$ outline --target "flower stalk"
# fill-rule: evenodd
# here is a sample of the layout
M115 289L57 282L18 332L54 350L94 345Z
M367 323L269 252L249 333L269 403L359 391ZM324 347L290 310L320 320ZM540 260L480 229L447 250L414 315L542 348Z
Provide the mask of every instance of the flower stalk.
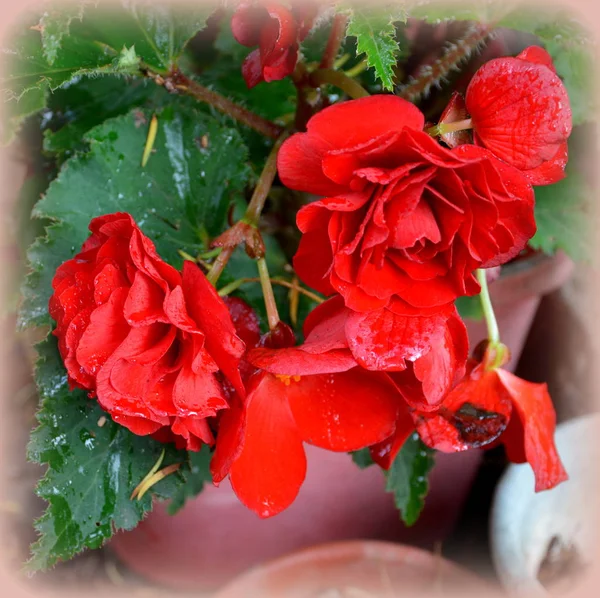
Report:
M488 333L488 338L491 345L498 345L500 342L500 337L499 330L489 293L486 275L486 271L483 269L478 269L476 272L476 276L481 288L480 299Z
M280 320L269 273L266 260L263 256L257 262L258 271L266 308L268 324L270 330L274 330L278 325Z
M326 69L319 69L311 73L309 77L310 84L316 88L324 84L330 84L340 89L352 99L356 99L369 96L370 94L356 81L343 72L328 68Z

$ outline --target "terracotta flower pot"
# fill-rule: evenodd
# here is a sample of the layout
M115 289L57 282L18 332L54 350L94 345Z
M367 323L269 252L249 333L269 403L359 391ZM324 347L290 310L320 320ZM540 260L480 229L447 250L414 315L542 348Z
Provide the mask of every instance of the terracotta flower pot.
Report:
M574 263L564 254L560 252L552 256L537 253L502 267L500 278L489 285L490 295L498 323L501 338L511 351L511 362L504 368L514 372L542 297L559 288L569 277L573 271ZM465 319L468 331L470 344L472 348L487 336L485 321Z
M284 598L349 597L389 598L393 596L418 595L442 592L446 595L454 591L480 593L493 596L496 589L468 571L434 554L412 547L384 542L360 541L327 544L300 551L253 569L235 580L219 591L214 598Z
M479 451L448 455L440 454L431 475L431 487L422 516L414 527L406 528L401 522L391 494L384 492L385 481L382 471L375 466L362 470L356 466L348 455L330 452L306 445L308 465L307 478L295 502L284 512L270 519L261 520L237 500L227 480L218 488L209 486L195 499L191 501L175 516L168 515L163 504L157 504L153 512L132 531L115 535L110 545L123 562L131 569L149 579L162 584L187 589L214 589L250 567L299 549L326 542L362 538L383 539L417 543L431 547L435 540L441 540L449 534L465 500L481 458Z

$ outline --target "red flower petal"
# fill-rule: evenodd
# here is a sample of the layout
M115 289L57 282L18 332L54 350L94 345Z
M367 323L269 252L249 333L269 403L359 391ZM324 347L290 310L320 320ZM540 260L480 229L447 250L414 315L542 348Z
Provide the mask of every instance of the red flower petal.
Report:
M338 372L343 372L355 367L358 364L348 349L336 349L323 353L308 353L301 347L294 348L274 349L259 348L251 350L245 358L256 367L271 373L287 376L301 376L317 374L324 374Z
M401 399L395 387L386 375L355 368L342 373L338 373L303 376L298 381L273 378L270 384L272 394L281 394L287 397L300 434L304 441L329 450L342 452L356 450L382 441L393 433Z
M240 396L245 396L245 391L239 371L239 363L244 350L244 345L237 335L228 309L216 290L208 281L197 265L185 260L183 268L183 281L182 286L188 311L191 316L205 334L205 342L207 350L220 369L231 382Z
M517 451L522 443L525 456L535 473L535 492L551 488L568 478L556 450L554 442L554 434L556 422L556 416L546 384L537 384L525 381L504 370L498 370L497 374L502 385L511 398L522 426L523 434L521 439L512 438L512 442L517 442Z
M417 412L413 415L419 435L425 444L443 452L455 452L488 445L498 438L506 430L512 409L511 398L500 381L495 370L485 371L482 365L479 365L459 384L448 394L441 406L431 412Z
M218 437L215 451L211 460L210 467L213 482L217 485L228 475L232 465L239 456L243 446L245 426L245 411L237 399L230 402L230 408L221 412L218 422Z
M414 361L430 350L431 344L445 335L447 315L442 314L427 316L402 316L385 309L362 313L353 313L348 318L346 325L346 335L353 355L361 366L370 370L402 371L406 368L406 361Z
M552 72L556 72L551 55L544 49L538 46L530 46L517 55L516 58L525 61L546 66L552 70Z
M566 142L561 145L553 158L544 162L538 167L524 171L524 175L532 185L546 185L555 183L566 177L565 169L568 161L568 145Z
M369 447L372 460L385 470L390 468L400 450L410 435L415 433L415 424L406 406L400 404L398 416L396 422L395 431L393 435L386 439Z
M284 392L280 392L285 386L272 376L261 372L257 377L258 381L248 395L246 401L246 423L243 447L240 454L231 467L230 480L233 488L240 501L263 518L275 515L291 505L297 495L306 473L306 459L301 439Z
M546 160L552 159L571 132L571 111L567 92L561 80L547 65L508 57L491 60L484 64L473 77L466 92L466 104L474 125L476 141L491 150L496 156L522 170L536 168ZM530 55L540 52L531 50Z

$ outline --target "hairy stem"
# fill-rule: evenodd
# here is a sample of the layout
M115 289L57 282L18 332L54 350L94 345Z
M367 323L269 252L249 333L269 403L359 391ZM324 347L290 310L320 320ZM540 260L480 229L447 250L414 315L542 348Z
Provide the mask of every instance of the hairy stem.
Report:
M157 82L161 82L169 90L173 91L175 90L183 92L193 97L202 102L208 103L221 112L235 119L265 136L272 139L277 139L283 131L282 127L258 115L235 103L223 96L213 91L190 79L179 71L175 71L170 76L165 79L154 77Z
M398 95L412 102L416 101L421 96L427 94L432 86L437 85L448 76L452 70L459 70L458 65L469 58L472 54L485 40L491 32L492 26L475 23L468 31L465 36L449 45L444 55L432 63L421 66L415 78L400 89Z
M361 85L341 71L337 71L332 69L319 69L310 74L309 81L315 87L325 84L330 84L340 89L353 99L370 96L370 95Z
M337 14L334 18L326 47L324 51L320 65L320 68L324 69L328 69L333 67L338 53L343 42L345 36L347 21L347 16L342 14Z

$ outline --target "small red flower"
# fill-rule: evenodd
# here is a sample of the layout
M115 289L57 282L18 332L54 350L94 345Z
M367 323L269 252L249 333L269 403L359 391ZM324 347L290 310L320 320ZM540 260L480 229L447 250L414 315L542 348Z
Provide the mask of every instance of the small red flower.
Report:
M550 55L542 48L534 46L526 49L516 57L497 58L484 64L473 77L466 91L465 104L473 124L474 143L487 148L499 158L523 171L532 184L541 185L554 183L564 177L564 171L567 161L567 140L572 130L572 120L570 104L566 88L556 73Z
M486 357L482 362L470 361L467 375L446 397L441 405L433 412L413 412L418 433L425 444L443 452L455 452L483 446L490 446L497 442L504 443L509 459L514 462L529 462L535 475L535 490L539 491L552 488L568 477L557 453L554 441L556 415L546 385L528 382L502 369L486 367Z
M211 465L213 480L218 484L228 473L233 488L240 501L263 518L273 516L292 504L305 478L306 462L303 442L333 451L344 452L355 450L377 443L392 435L403 404L397 389L385 374L363 370L348 357L345 361L333 347L330 355L307 355L307 361L302 366L303 375L274 375L263 369L256 371L248 382L245 401L239 402L221 417L216 449ZM255 365L262 363L261 356L285 353L288 349L254 349L247 358Z
M129 214L117 213L93 219L90 224L91 235L77 255L60 266L53 280L54 292L49 303L50 314L57 324L54 331L67 372L70 386L88 390L115 421L139 435L158 434L161 439L176 437L179 444L198 451L202 441L211 445L214 441L207 419L229 406L221 381L223 374L243 397L244 388L238 368L245 344L237 335L228 308L196 265L185 261L182 275L159 257L152 242L143 234Z
M249 89L263 81L281 80L292 73L297 61L299 44L309 33L318 10L317 4L310 0L293 0L289 9L277 1L257 0L242 0L232 18L231 25L234 37L241 44L248 47L259 46L247 56L242 66L242 73Z
M339 292L349 308L356 311L369 311L399 304L419 309L438 309L460 296L477 294L480 288L473 275L474 269L499 265L516 256L535 232L532 188L519 171L497 159L485 148L463 145L452 150L445 148L423 131L424 116L413 104L392 95L379 95L340 103L327 108L310 119L306 133L298 133L285 141L278 155L278 171L284 184L291 188L325 197L302 208L297 215L297 223L303 234L294 262L296 272L306 284L327 295Z

